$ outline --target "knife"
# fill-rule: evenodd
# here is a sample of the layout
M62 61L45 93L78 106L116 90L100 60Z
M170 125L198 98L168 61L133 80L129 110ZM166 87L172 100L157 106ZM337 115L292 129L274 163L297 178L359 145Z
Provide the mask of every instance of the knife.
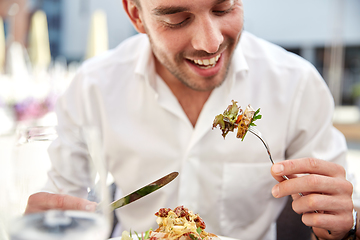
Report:
M159 189L167 184L173 180L177 177L179 173L177 172L173 172L169 174L145 186L133 192L126 196L115 201L110 204L110 207L111 211L126 205L135 201Z

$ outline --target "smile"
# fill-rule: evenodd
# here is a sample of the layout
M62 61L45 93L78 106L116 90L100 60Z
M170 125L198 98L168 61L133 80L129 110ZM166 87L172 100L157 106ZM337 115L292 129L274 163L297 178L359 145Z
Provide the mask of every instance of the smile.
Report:
M206 69L214 67L219 59L221 55L220 53L219 55L218 55L214 57L209 59L197 60L192 60L197 66L203 69Z

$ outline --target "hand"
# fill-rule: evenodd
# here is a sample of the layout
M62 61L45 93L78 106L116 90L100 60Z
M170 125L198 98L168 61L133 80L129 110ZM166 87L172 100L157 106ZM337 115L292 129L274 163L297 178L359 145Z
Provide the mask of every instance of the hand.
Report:
M26 206L25 214L40 212L52 209L65 210L78 210L94 212L96 209L97 203L89 201L85 199L74 197L69 195L59 194L54 194L43 192L38 193L34 194L29 197L27 207Z
M320 239L340 239L344 237L351 228L353 224L353 219L352 212L354 207L352 200L353 187L351 183L346 180L346 174L344 168L337 164L317 159L308 158L303 159L287 160L272 166L271 171L272 175L279 183L273 187L272 192L273 196L277 198L283 197L288 195L292 195L293 201L292 206L294 211L299 214L303 214L302 220L305 225L313 227L314 232ZM291 179L285 181L282 177L284 174ZM298 193L302 192L305 196L301 197ZM330 230L331 234L327 231Z

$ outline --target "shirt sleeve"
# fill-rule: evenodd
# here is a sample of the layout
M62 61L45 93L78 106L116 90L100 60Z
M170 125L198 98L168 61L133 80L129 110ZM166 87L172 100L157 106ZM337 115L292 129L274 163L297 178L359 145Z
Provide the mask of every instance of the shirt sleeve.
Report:
M82 132L81 126L85 125L86 121L84 107L83 81L84 77L80 70L79 71L64 94L58 99L55 110L58 120L58 124L57 128L58 138L51 143L48 150L52 166L48 174L48 181L43 190L46 191L56 193L67 194L83 198L87 196L87 189L90 184L89 156Z
M341 165L347 170L347 145L344 135L333 126L332 120L334 108L334 102L331 94L325 82L316 70L313 68L305 74L303 83L297 92L292 111L289 124L289 133L287 141L286 159L293 159L307 157L312 157L336 163ZM359 196L353 195L354 205L359 205L360 201ZM351 175L347 175L347 179L355 185L356 183Z
M344 136L333 126L332 121L334 106L334 102L330 92L326 84L317 71L311 67L303 76L302 84L300 85L294 100L289 124L286 154L287 159L306 157L312 157L334 162L346 166L346 154L347 148Z

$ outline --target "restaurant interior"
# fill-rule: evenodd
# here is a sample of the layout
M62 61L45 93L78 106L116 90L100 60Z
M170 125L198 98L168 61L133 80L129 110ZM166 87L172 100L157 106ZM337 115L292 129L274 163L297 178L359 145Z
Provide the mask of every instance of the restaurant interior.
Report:
M86 28L82 27L82 31L86 33L81 42L82 49L73 50L76 54L71 55L62 44L72 41L71 36L66 38L62 34L65 25L64 21L69 5L60 0L54 1L0 0L0 193L0 239L6 239L4 230L8 220L12 216L22 214L27 203L26 199L30 194L40 190L47 178L47 172L50 167L50 162L46 150L54 136L53 128L58 123L53 109L57 99L67 88L81 63L85 60L98 55L120 43L123 39L136 33L129 23L124 21L124 34L120 37L113 34L114 30L110 30L111 20L110 15L115 14L93 4L91 9L86 9L87 1L83 0L79 1L81 11L88 11ZM333 120L335 127L343 133L348 143L348 176L360 183L360 44L360 40L351 47L339 44L329 45L318 48L316 58L322 67L327 64L330 75L324 74L326 82L330 79L340 86L344 83L347 76L346 67L352 65L357 77L351 86L346 85L343 92L333 92L335 98L339 99L336 104ZM46 138L29 138L30 130L35 131L46 131ZM283 46L289 50L301 55L300 48ZM358 184L353 194L360 194L360 184ZM108 185L111 184L111 176L106 179Z

